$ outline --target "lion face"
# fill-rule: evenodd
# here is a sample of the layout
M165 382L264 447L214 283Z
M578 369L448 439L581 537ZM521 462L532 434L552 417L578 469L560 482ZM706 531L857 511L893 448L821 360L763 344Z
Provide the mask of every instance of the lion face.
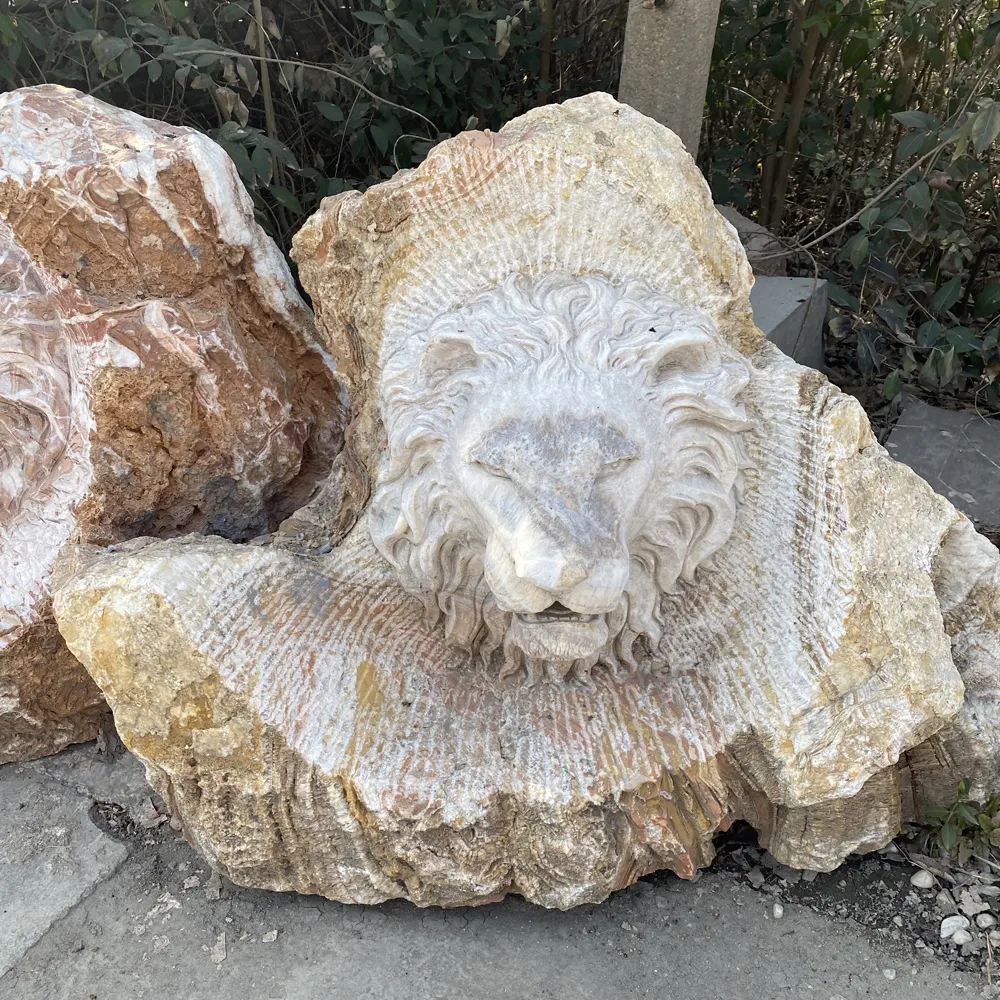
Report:
M422 598L432 620L443 616L448 639L478 652L485 663L499 662L501 675L526 670L530 677L586 675L595 664L632 667L655 650L664 628L662 597L690 581L731 533L745 459L741 438L747 420L735 398L749 380L748 364L723 343L710 319L633 282L619 289L604 279L553 274L540 279L515 278L437 321L385 362L380 401L389 447L372 506L372 536L408 591Z

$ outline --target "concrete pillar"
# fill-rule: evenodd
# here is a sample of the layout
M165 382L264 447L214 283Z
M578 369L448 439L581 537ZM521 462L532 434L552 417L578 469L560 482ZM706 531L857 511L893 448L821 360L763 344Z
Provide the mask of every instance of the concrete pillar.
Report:
M651 0L629 0L629 6L619 93L619 100L666 125L678 134L692 155L697 154L713 45L721 0L668 0L655 6Z

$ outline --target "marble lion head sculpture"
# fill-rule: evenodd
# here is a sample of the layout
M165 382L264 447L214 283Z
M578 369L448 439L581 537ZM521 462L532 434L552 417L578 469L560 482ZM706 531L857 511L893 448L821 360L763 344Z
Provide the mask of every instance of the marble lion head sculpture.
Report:
M749 424L739 397L750 377L748 362L724 343L710 317L633 280L617 287L603 278L555 273L534 279L518 275L435 320L384 360L379 400L388 446L372 506L372 537L407 591L422 599L432 622L443 618L447 640L471 650L505 676L525 671L530 679L586 676L598 662L614 671L635 667L655 651L666 625L663 599L694 579L732 532L747 461L742 437Z

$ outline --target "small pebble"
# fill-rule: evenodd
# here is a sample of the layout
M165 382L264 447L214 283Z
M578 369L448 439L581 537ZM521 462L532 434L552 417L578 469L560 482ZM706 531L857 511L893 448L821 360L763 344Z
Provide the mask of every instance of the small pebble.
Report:
M775 919L782 919L784 914L784 910L782 904L778 903L775 903L773 909L773 915Z
M992 913L981 913L976 916L975 923L981 929L988 929L993 927L997 924L997 919Z
M947 940L953 937L959 930L966 931L969 926L969 922L968 918L962 915L952 915L943 919L940 926L940 939Z
M935 877L929 872L925 870L919 870L910 877L910 882L914 887L922 889L931 889L935 884Z
M897 915L892 918L893 923L898 927L903 927L903 917Z
M209 900L219 900L221 896L221 879L218 874L213 872L210 876L204 890L206 899Z
M184 890L188 890L199 886L201 881L199 875L192 875L184 879L183 884Z
M765 876L759 868L754 868L747 873L747 879L755 888L759 889L765 884Z
M896 978L896 970L891 968L887 968L882 970L883 975L886 979L891 981Z
M954 932L950 939L953 944L959 946L968 944L973 941L973 936L971 932L965 929L959 929Z
M960 893L959 902L959 906L962 912L968 916L972 917L989 909L989 904L983 901L975 891L971 891L967 889L962 889Z
M278 934L278 930L273 930L266 932L262 935L261 940L264 943L273 943L277 938Z
M946 914L953 914L957 912L957 907L953 898L947 890L941 890L935 898L937 906Z

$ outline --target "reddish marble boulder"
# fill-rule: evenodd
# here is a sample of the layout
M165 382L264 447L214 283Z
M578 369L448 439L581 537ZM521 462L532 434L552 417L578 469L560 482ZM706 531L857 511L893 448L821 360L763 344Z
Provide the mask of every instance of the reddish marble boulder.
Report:
M148 120L61 87L45 86L0 95L0 762L40 756L93 736L104 705L98 690L62 642L51 616L50 571L56 552L70 538L105 545L141 534L162 537L198 531L241 541L266 532L308 500L341 447L344 413L340 388L280 251L254 221L252 204L223 149L193 130Z

